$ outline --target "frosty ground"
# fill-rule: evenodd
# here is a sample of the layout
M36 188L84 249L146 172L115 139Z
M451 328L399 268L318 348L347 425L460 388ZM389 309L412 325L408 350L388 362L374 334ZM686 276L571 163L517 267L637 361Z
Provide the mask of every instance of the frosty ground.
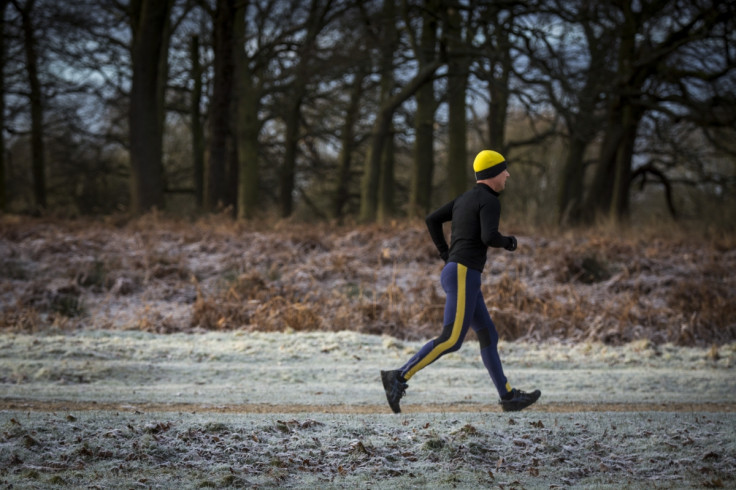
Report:
M0 334L0 483L6 488L88 487L109 488L296 487L300 488L387 487L533 488L578 487L733 487L736 483L736 344L707 349L637 342L615 347L598 343L502 342L501 351L511 383L522 388L541 388L544 396L532 410L511 414L501 412L473 340L418 374L411 382L400 416L389 412L379 381L379 370L399 366L422 343L353 332L215 332L165 335L136 331L83 331L38 334L8 333Z
M422 223L400 222L390 226L237 223L224 216L192 221L163 220L155 214L139 219L63 220L0 216L0 488L217 488L240 487L319 488L551 488L566 487L655 488L736 487L736 240L726 235L692 240L692 233L597 230L546 234L503 225L520 239L516 253L491 253L481 288L499 331L505 370L514 387L543 390L541 401L526 412L502 413L471 331L461 351L446 356L413 377L399 415L389 412L378 371L400 366L441 328L444 297L438 282L441 263Z

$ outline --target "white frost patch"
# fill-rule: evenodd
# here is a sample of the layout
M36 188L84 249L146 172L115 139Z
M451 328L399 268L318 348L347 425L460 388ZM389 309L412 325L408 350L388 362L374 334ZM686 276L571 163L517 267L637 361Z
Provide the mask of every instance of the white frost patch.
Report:
M379 370L400 368L423 344L352 332L273 333L236 331L162 335L138 331L81 331L66 335L32 335L7 333L0 335L0 380L4 397L11 399L171 403L181 402L220 405L251 403L327 405L373 405L385 403ZM716 356L710 349L646 345L640 342L618 347L595 344L539 344L520 342L501 342L500 350L506 374L513 386L528 390L538 388L544 392L541 402L608 402L612 403L661 402L736 402L736 377L734 373L736 345L721 346ZM411 381L404 404L448 403L496 403L497 394L482 364L477 342L468 341L459 352L445 356L418 373Z

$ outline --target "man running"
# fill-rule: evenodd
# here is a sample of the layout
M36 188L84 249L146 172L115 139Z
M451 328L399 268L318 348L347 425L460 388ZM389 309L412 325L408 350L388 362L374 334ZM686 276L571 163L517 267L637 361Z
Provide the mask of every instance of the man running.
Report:
M410 379L419 371L446 354L460 349L469 327L473 328L479 340L482 360L500 396L500 403L504 411L517 411L525 408L537 401L541 394L539 390L528 393L511 387L504 374L498 350L498 334L484 301L481 291L481 274L485 265L488 247L516 250L518 242L514 236L504 236L498 231L500 216L499 192L504 191L506 180L510 176L505 159L500 153L485 149L476 156L473 165L477 183L472 189L436 210L426 218L429 234L446 264L441 274L441 284L447 295L444 313L444 327L440 336L428 342L399 370L381 371L381 377L389 405L394 413L400 413L400 400L404 395ZM443 222L452 221L451 242L449 248L443 232Z

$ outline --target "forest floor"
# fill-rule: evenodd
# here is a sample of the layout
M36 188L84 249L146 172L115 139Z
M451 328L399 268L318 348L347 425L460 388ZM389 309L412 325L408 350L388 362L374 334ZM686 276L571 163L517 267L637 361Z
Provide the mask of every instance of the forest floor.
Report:
M676 237L629 237L603 233L526 236L520 229L518 252L491 251L483 286L485 298L502 336L500 351L512 385L544 392L538 403L522 413L502 413L471 334L461 350L444 357L412 379L399 415L390 413L380 384L379 369L396 368L439 331L443 298L438 282L441 266L421 225L334 228L283 223L270 228L237 225L227 220L187 223L158 220L155 216L129 223L4 219L0 221L0 488L201 488L205 487L360 488L679 488L736 486L736 346L734 314L736 253L731 241L717 237L700 246Z

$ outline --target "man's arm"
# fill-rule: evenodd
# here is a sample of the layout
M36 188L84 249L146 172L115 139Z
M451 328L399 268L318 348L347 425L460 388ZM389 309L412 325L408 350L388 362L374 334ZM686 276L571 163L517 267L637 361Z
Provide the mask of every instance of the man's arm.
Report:
M443 230L443 223L452 220L452 212L454 204L454 200L444 205L427 216L425 221L431 237L442 258L446 261L449 248Z
M496 199L491 199L482 206L480 211L481 233L481 239L484 244L490 247L499 248L504 248L508 250L515 250L515 238L511 236L504 236L498 230L500 218L500 202Z

